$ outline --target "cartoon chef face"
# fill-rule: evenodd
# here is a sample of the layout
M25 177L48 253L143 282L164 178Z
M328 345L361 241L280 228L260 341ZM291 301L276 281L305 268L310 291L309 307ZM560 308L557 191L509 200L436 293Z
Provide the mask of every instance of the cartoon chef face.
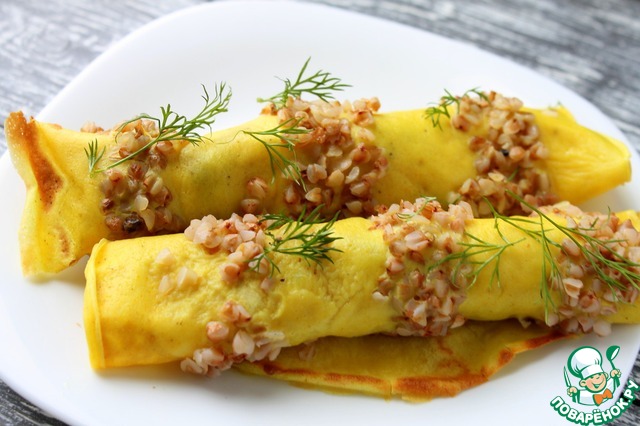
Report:
M584 387L589 391L595 393L603 391L607 387L608 373L596 373L584 379L579 382L580 386Z
M567 367L574 376L583 379L578 383L587 390L594 393L602 391L606 388L608 376L602 369L602 357L597 349L590 347L581 347L572 353L569 358Z

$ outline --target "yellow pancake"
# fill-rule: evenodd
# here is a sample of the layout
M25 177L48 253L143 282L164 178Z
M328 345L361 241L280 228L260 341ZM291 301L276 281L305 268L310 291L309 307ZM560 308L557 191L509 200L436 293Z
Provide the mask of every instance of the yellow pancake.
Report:
M283 334L287 347L329 336L352 337L397 331L401 315L392 301L372 297L379 288L379 277L385 273L389 248L380 230L373 229L370 219L351 218L335 222L332 235L339 238L331 245L340 251L331 254L333 263L324 262L322 267L308 263L296 256L273 253L273 260L281 271L274 276L276 283L268 292L261 288L262 277L250 270L239 282L232 284L222 281L219 269L227 255L220 251L211 253L190 241L183 235L168 235L110 242L103 240L95 246L86 268L85 325L91 363L96 368L169 362L191 356L195 350L210 345L205 329L210 321L220 321L224 304L231 301L244 307L251 317L247 331L254 333L265 331ZM493 219L475 219L466 225L467 233L497 245L505 239L518 243L505 248L500 257L500 286L492 281L490 268L483 270L460 306L459 313L469 320L495 321L511 318L529 318L544 322L550 308L541 291L541 281L545 281L541 244L510 225L502 224L498 230ZM198 275L197 283L163 294L159 288L163 276L183 266ZM632 304L618 303L616 312L606 317L607 322L640 323L640 301ZM564 236L547 222L537 224L533 221L526 225L532 229L544 227L548 240L560 245ZM166 248L177 258L172 270L160 270L154 259ZM557 305L561 297L561 289L549 289L549 299ZM626 212L619 216L631 218L637 229L640 219L636 212ZM493 253L478 253L474 258L477 262L487 258ZM551 255L556 256L559 250L552 248ZM427 268L432 259L427 260L422 267Z
M278 358L272 361L244 362L236 366L240 371L286 381L298 386L318 388L333 392L362 393L387 398L397 397L412 401L423 401L438 397L452 397L465 390L488 381L490 377L513 360L517 354L534 349L567 336L545 327L531 326L525 329L516 321L468 322L464 326L451 330L449 335L426 338L414 337L404 338L378 335L349 338L326 337L311 344L312 356L301 355L310 350L306 345L283 349Z
M89 176L85 151L91 141L96 141L99 147L113 146L113 136L72 131L55 125L26 119L22 113L12 113L4 124L11 158L27 187L27 198L20 231L22 267L25 275L39 275L61 271L88 253L101 238L111 237L100 206L104 196L100 189L101 178ZM389 162L385 176L374 185L371 192L376 202L385 204L426 195L435 196L445 203L448 192L457 190L464 181L477 175L474 163L475 155L468 147L469 138L474 135L483 136L487 129L486 123L478 125L472 133L455 131L444 118L442 129L434 128L422 109L376 114L375 123L370 129ZM257 177L271 183L272 173L267 152L262 145L240 130L267 130L280 124L275 116L263 115L238 127L213 133L208 141L195 146L188 145L158 173L173 196L170 208L172 213L187 221L209 214L224 218L240 210L248 179ZM538 166L548 172L552 191L562 199L578 203L630 180L629 153L623 143L580 126L563 107L553 111L533 110L542 140L549 151L549 158ZM265 211L278 212L284 208L283 198L272 194L281 194L288 182L278 175L270 186ZM357 129L352 132L357 143L359 138ZM584 178L598 175L597 179Z

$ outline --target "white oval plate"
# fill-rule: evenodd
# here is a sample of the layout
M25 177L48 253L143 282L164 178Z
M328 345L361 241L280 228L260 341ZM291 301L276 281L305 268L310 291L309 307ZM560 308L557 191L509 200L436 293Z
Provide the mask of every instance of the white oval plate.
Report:
M280 92L282 83L273 76L294 77L307 57L312 57L310 69L326 69L354 86L339 97L343 98L379 96L384 110L419 108L439 98L445 88L457 94L475 86L522 98L527 105L543 107L561 102L585 125L624 140L622 133L591 104L568 90L527 69L467 45L401 25L322 6L298 3L262 2L223 2L192 8L167 16L131 34L97 59L50 103L37 118L77 129L88 119L107 126L142 112L155 113L169 101L175 110L188 115L200 106L201 83L209 86L225 80L234 90L231 111L218 119L217 129L248 120L259 112L257 97ZM611 336L558 343L520 356L489 382L454 397L416 404L358 396L339 396L292 387L278 381L230 373L211 381L182 374L171 367L131 368L97 374L89 367L81 316L83 284L82 263L47 283L28 282L20 273L17 234L24 197L24 189L6 154L0 162L0 195L5 202L0 225L0 266L4 274L0 284L0 376L22 395L68 423L97 425L178 424L194 421L221 424L342 424L347 422L367 425L412 424L435 420L453 423L564 424L549 404L552 398L565 392L562 369L570 352L579 344L592 344L602 351L614 344L622 347L615 365L628 375L640 346L640 326L616 326ZM590 203L590 207L640 208L640 202L632 194L640 193L640 181L636 180ZM634 151L633 168L638 171L640 161Z

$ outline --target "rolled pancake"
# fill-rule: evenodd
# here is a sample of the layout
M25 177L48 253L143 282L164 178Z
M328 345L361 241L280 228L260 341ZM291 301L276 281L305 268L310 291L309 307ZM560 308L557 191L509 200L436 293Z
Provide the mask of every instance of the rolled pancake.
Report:
M351 218L335 222L332 235L339 238L330 244L339 251L331 253L332 263L310 264L299 257L272 252L273 260L281 271L274 274L275 285L267 291L262 287L263 277L250 270L239 282L231 284L222 280L220 267L227 259L223 251L212 252L190 241L183 235L169 235L111 242L103 240L95 246L87 266L84 317L91 364L96 368L162 363L190 357L197 349L212 345L207 331L208 323L225 321L223 313L228 303L242 306L251 318L242 330L257 339L265 332L278 334L280 346L293 346L328 336L353 337L381 333L404 333L407 313L393 301L412 300L428 290L419 287L414 293L404 294L412 275L400 275L398 282L388 293L399 297L374 297L380 290L380 278L388 273L389 246L381 229L372 229L371 219ZM464 237L471 243L470 234L496 246L506 240L517 243L506 246L500 256L500 285L493 282L490 267L480 271L474 284L467 288L457 313L468 320L495 321L511 318L547 321L549 312L560 306L566 289L550 286L545 297L540 284L547 282L548 267L544 268L542 247L535 239L505 222L498 228L494 219L472 219L466 226ZM603 298L598 305L608 308L606 322L640 323L640 301L609 303ZM197 276L191 283L165 294L159 290L163 277L180 267L185 267ZM549 241L553 241L551 256L558 256L564 235L547 222L530 221L527 226L544 230ZM172 252L176 262L170 271L160 269L156 259L165 248ZM470 263L475 269L494 252L475 252ZM431 249L424 249L425 263L415 262L411 268L426 271L433 260L428 257ZM622 219L630 218L636 228L640 225L640 219L635 211L618 214Z
M101 238L120 239L123 235L114 235L107 226L103 210L105 197L100 178L90 176L85 152L90 142L95 141L99 147L113 147L114 135L75 132L55 125L26 119L22 113L12 113L4 124L11 158L27 187L27 198L20 231L21 258L24 275L38 275L60 272L88 253ZM171 194L170 217L181 219L169 232L180 230L181 223L210 214L221 218L242 210L249 180L258 179L269 183L263 209L268 212L278 212L289 207L282 196L290 182L277 173L273 181L269 157L263 145L242 131L262 131L276 127L280 123L275 115L263 115L238 127L213 133L207 142L182 148L157 174ZM478 175L474 162L477 156L468 148L471 136L485 137L488 130L487 122L482 122L467 132L457 131L443 118L442 129L434 128L422 110L375 114L374 124L368 130L388 162L384 174L369 191L373 201L384 204L427 195L436 197L444 203L451 192L458 190L465 181ZM564 108L553 110L532 110L543 142L549 153L548 159L536 161L536 166L548 174L551 192L563 200L578 203L628 181L630 177L629 152L622 143L579 125ZM371 147L357 125L352 130L354 143ZM272 137L264 137L268 143L280 142ZM338 202L334 209L347 209ZM292 155L283 148L283 156ZM348 206L357 212L359 207ZM598 175L598 179L584 178Z
M551 329L533 325L525 329L516 321L469 322L446 335L427 338L415 337L401 338L381 335L346 338L329 337L321 339L311 344L312 355L306 356L310 346L304 345L283 349L278 358L272 361L244 362L235 367L242 372L283 380L298 386L318 388L333 392L362 393L387 398L397 397L412 401L424 401L439 397L452 397L465 390L483 383L513 360L517 354L538 348L549 343L569 336Z

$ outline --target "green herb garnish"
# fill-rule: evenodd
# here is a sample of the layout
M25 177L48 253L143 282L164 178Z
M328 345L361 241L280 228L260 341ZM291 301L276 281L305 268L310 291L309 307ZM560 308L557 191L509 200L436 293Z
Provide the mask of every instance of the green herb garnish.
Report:
M502 239L502 243L491 243L483 240L465 231L464 234L468 241L459 241L455 243L465 248L460 251L455 251L429 264L426 272L430 272L445 264L452 262L456 262L452 272L452 281L456 282L457 277L464 273L465 278L471 278L471 282L467 286L472 286L477 280L480 273L493 264L489 285L495 283L500 287L500 264L501 256L506 249L519 243L525 238L512 242L508 241L499 228L496 221L494 227ZM404 221L408 221L416 215L420 213L429 202L435 199L431 197L424 197L427 201L417 213L407 214L397 214L398 218ZM474 260L473 257L490 252L490 256L483 260ZM473 269L469 273L463 272L464 265L472 265Z
M424 199L424 203L417 211L408 213L397 213L396 215L400 220L407 221L411 219L417 215L421 215L424 208L432 202L437 200L437 198L435 197L421 196L423 197L419 197L416 201L420 199Z
M455 104L457 107L457 113L459 113L460 104L460 100L472 93L473 93L485 100L488 100L487 96L477 88L473 88L464 92L462 96L455 96L445 89L445 95L441 97L440 102L436 105L428 107L425 112L426 118L431 120L432 126L442 129L440 122L440 120L443 116L451 119L451 116L448 108Z
M296 79L293 83L289 78L282 80L286 86L283 91L275 95L268 98L258 98L257 102L272 102L278 109L284 107L289 97L300 98L304 92L315 96L324 101L328 101L330 99L334 99L331 92L340 91L352 86L341 82L339 78L331 76L331 73L320 70L309 76L304 76L311 58L308 58L305 62Z
M97 140L93 140L85 150L89 165L89 173L93 175L113 168L125 162L133 159L142 153L148 150L154 145L162 141L179 140L185 140L196 146L207 138L196 132L199 130L208 128L211 132L211 125L215 122L215 118L219 113L227 112L232 90L224 83L215 86L215 92L212 98L203 84L204 95L202 95L205 104L201 111L194 117L190 119L172 110L170 103L165 107L161 107L161 118L153 117L145 113L123 123L119 128L115 136L115 140L129 123L142 119L155 121L158 127L159 135L136 151L100 169L96 167L99 161L103 158L106 148L99 149Z
M629 282L634 288L640 290L640 273L636 272L640 268L640 264L612 250L609 245L622 240L609 239L605 240L594 237L591 233L597 230L598 220L594 220L587 228L578 227L572 228L559 223L536 207L528 203L511 191L507 191L512 197L537 214L537 217L510 217L500 214L490 205L497 223L501 221L512 226L538 242L542 248L543 264L540 287L540 293L545 302L545 320L548 316L549 306L556 308L549 291L549 282L562 282L562 275L553 249L562 250L562 244L551 239L547 234L553 231L558 231L576 244L582 255L597 278L608 286L612 291L616 289L625 290L627 285L622 280ZM612 277L609 271L614 271L619 278ZM526 225L536 225L534 228Z
M304 182L300 168L297 162L294 148L297 141L296 136L309 133L312 130L297 126L300 120L290 119L269 130L259 131L248 131L242 130L241 132L251 137L262 144L265 148L269 156L270 165L272 173L272 183L275 178L276 168L286 177L294 181L303 188L305 188ZM289 159L280 148L286 148L293 156L293 160ZM264 137L275 137L279 141L271 142L266 141Z
M317 207L307 215L305 208L296 220L284 214L265 214L261 220L270 222L264 233L271 238L261 254L251 259L252 269L257 271L263 258L270 263L270 277L277 271L281 271L272 258L272 253L299 256L309 264L314 263L321 266L322 261L334 262L329 255L333 252L341 252L341 250L329 245L342 237L332 237L333 232L332 228L338 216L338 212L329 222L324 222L321 213L322 205ZM323 224L318 229L312 230L313 226Z

